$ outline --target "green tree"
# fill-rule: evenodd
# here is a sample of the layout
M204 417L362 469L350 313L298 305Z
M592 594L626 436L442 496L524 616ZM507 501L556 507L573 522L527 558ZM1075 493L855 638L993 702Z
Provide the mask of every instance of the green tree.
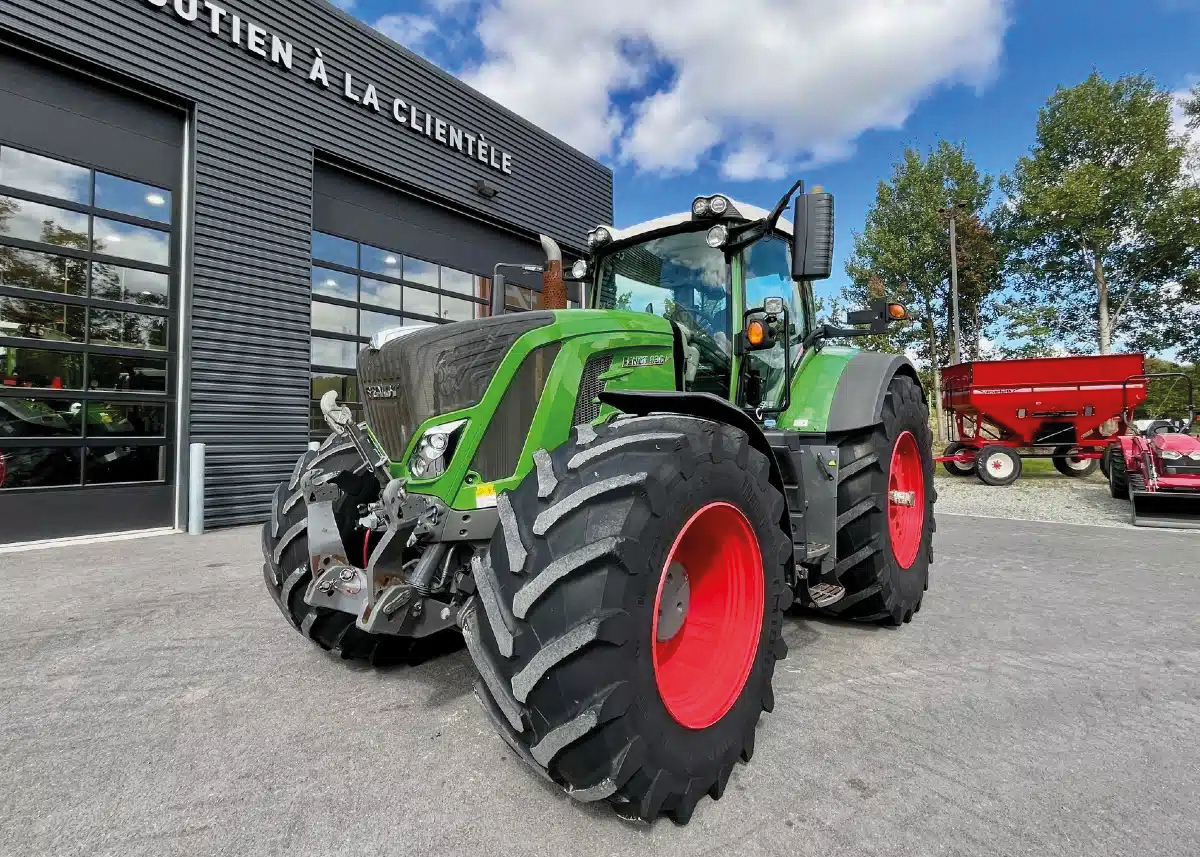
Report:
M999 282L997 248L983 249L983 243L991 243L990 233L978 219L994 187L992 177L981 173L965 151L965 145L941 141L925 155L909 146L894 166L890 180L878 183L876 198L867 215L864 230L854 236L854 253L845 266L851 282L841 296L849 306L864 306L881 292L905 304L917 323L893 326L887 335L872 338L869 346L897 352L915 351L920 360L936 368L950 360L950 260L948 227L937 211L959 201L966 205L962 221L971 223L959 246L966 267L960 267L960 280L973 284L967 315L984 320L985 291ZM940 433L942 429L940 383L934 371L934 392ZM977 327L972 320L971 329L977 334Z
M1054 333L1070 350L1111 352L1115 340L1150 350L1180 345L1189 350L1200 348L1200 309L1187 303L1200 289L1200 189L1187 184L1183 170L1184 142L1171 133L1171 95L1145 76L1133 75L1109 82L1094 71L1083 83L1071 88L1059 88L1039 113L1035 145L999 183L1008 200L997 212L1003 239L1012 252L1010 272L1023 304L1052 310L1039 317L1053 324Z

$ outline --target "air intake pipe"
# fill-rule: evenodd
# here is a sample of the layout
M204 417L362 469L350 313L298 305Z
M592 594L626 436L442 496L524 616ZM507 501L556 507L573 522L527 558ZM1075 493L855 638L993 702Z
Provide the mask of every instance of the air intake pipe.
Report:
M543 273L543 285L538 309L549 310L566 309L568 305L566 285L563 278L563 267L561 250L553 239L544 235L539 235L543 251L546 257L546 261Z

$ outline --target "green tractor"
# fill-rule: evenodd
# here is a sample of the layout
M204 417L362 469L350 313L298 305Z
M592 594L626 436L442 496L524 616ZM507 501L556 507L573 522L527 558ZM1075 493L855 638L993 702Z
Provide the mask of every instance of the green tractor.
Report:
M905 310L882 301L851 315L848 329L815 324L811 282L832 273L833 197L797 182L770 213L718 195L695 199L691 211L626 229L596 228L569 277L583 284L584 308L503 314L503 283L495 281L492 318L382 332L358 356L365 423L327 393L321 407L333 432L320 448L305 453L277 492L262 537L267 587L286 618L307 638L345 658L386 658L434 633L460 628L479 676L475 693L500 736L537 772L580 801L608 800L625 817L686 823L702 796L720 797L737 761L749 762L761 713L772 710L774 663L785 656L783 616L794 605L851 620L901 625L919 611L929 575L934 495L928 401L908 359L832 345L829 340L885 331ZM559 251L545 238L548 300L564 295ZM780 217L797 191L792 225Z

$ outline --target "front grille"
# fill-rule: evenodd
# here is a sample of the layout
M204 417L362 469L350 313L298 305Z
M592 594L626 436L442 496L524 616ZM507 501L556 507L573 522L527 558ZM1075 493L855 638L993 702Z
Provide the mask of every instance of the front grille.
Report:
M594 399L605 389L605 383L599 378L611 368L612 358L610 354L594 355L587 361L582 376L573 418L573 425L589 424L598 417L601 409L601 404Z
M511 476L515 470L552 367L560 349L560 343L552 343L535 349L526 356L508 388L505 392L475 454L471 467L487 482Z
M400 460L417 426L434 416L474 406L480 401L502 360L517 339L525 333L553 322L554 314L531 312L434 326L416 330L386 344L378 351L366 347L359 355L358 370L367 421L391 460Z

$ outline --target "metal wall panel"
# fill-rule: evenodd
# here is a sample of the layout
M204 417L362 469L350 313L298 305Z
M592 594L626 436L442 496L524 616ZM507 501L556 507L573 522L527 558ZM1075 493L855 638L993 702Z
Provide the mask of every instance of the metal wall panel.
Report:
M568 147L322 0L226 0L219 35L212 35L206 5L185 0L99 0L1 0L0 39L23 46L40 45L178 97L193 105L194 156L189 413L191 440L207 442L207 524L251 523L266 516L271 486L287 476L308 439L310 246L314 152L361 166L416 192L528 235L550 234L568 251L580 249L587 229L611 219L612 176L607 168ZM396 96L495 143L513 155L512 175L501 173L395 123L390 112ZM247 21L293 44L293 66L290 70L247 51ZM359 98L369 82L378 88L382 114L343 96L344 73L351 72ZM308 74L318 47L326 64L330 88L309 81ZM490 201L475 190L481 178L500 189ZM232 41L232 14L240 16L240 46ZM195 5L197 21L181 20L174 8L188 12Z

